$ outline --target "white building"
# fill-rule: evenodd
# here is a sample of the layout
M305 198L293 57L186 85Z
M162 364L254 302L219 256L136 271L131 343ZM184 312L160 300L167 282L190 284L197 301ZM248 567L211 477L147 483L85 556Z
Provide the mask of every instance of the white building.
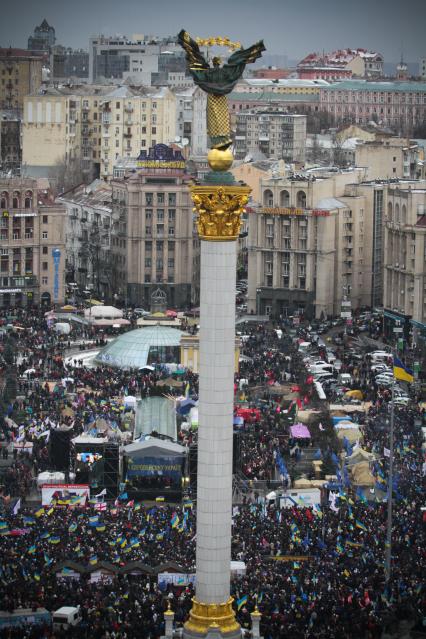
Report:
M89 38L89 83L94 83L100 79L107 80L115 79L120 80L130 79L134 83L139 83L147 86L151 86L152 75L162 70L159 61L160 54L177 52L181 56L181 48L176 42L176 38L171 37L160 39L154 36L135 35L132 40L125 36L111 36L97 35Z

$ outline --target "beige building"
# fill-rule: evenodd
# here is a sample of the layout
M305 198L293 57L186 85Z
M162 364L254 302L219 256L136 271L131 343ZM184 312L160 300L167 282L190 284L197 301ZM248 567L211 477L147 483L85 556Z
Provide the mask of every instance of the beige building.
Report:
M393 329L398 321L403 329L403 337L410 340L426 352L426 181L412 182L401 182L387 186L386 213L384 231L384 292L385 330L389 336L394 338Z
M371 180L376 179L404 178L409 179L416 179L420 177L421 173L421 151L417 143L405 138L391 137L386 139L371 141L367 141L356 144L355 149L355 165L358 167L365 167L366 171L366 178Z
M55 203L46 185L34 179L11 178L0 180L0 308L27 307L41 305L49 308L53 305L62 305L64 301L65 241L65 207Z
M38 91L42 83L42 77L43 55L22 49L4 48L0 48L0 109L10 110L14 110L17 115L22 113L24 98L27 95Z
M381 259L382 255L381 234L377 232L382 208L377 204L377 213L373 206L376 200L368 202L364 193L355 191L363 176L363 170L356 169L337 173L322 171L311 171L304 174L261 179L260 186L262 199L249 215L248 260L248 312L286 316L300 310L308 317L339 314L342 300L347 297L354 308L371 304L374 289L376 296L381 294ZM378 271L375 279L372 275L374 267Z
M73 165L89 176L111 177L115 160L120 157L137 157L141 150L146 150L158 143L168 143L174 140L176 133L176 97L168 88L150 89L137 89L126 86L121 87L82 85L78 87L50 88L42 95L31 95L25 98L23 126L23 163L27 174L38 176L48 176L57 164Z
M127 298L130 304L150 308L151 294L159 289L167 296L167 307L189 307L195 304L199 283L198 239L195 232L189 188L189 178L185 171L185 162L180 152L163 145L158 145L151 149L150 154L140 161L138 169L128 174L124 178L112 180L113 196L113 217L120 206L126 223L125 240L126 252Z

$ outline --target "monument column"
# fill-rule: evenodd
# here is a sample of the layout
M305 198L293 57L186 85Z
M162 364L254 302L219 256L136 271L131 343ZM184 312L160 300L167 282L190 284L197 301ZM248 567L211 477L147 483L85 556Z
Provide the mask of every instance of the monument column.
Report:
M235 353L235 310L237 241L240 233L242 215L251 190L247 185L236 183L232 174L228 172L234 158L229 148L232 142L228 104L225 95L231 91L242 74L246 64L254 62L265 50L262 40L245 50L240 43L233 43L227 38L192 39L183 29L178 35L178 41L185 50L190 72L196 84L208 93L207 108L207 127L211 148L208 154L208 161L211 171L202 183L196 183L190 188L197 215L197 226L201 247L200 282L199 393L196 574L196 592L189 618L184 627L184 638L202 637L208 639L241 637L241 629L235 618L230 595L231 527L232 519L232 461ZM211 67L200 50L200 44L225 46L235 51L221 68L221 58L213 57Z
M250 190L248 186L234 183L232 173L217 170L209 175L205 183L191 187L191 194L198 214L197 225L201 240L199 403L197 503L197 546L196 595L184 636L207 636L210 626L217 624L223 637L240 637L241 631L234 615L230 593L231 530L232 510L232 468L235 344L235 304L237 241L240 230L243 207L247 203ZM208 156L212 167L228 167L232 159L232 154L213 150ZM224 161L217 164L214 159L219 157Z

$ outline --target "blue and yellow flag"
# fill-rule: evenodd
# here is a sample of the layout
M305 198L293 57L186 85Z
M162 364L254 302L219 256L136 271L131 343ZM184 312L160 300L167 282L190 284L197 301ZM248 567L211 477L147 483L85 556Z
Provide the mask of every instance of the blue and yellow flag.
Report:
M172 528L177 528L179 524L180 520L178 515L175 513L172 518L171 520L171 524Z
M393 371L395 379L396 379L410 383L414 381L413 371L404 365L402 361L398 358L394 356L393 367Z
M89 560L89 563L92 565L96 565L98 560L96 555L92 555Z
M237 599L237 607L238 611L247 603L248 599L248 595L244 595L239 599Z
M356 519L355 522L355 526L361 530L365 532L367 532L367 528L366 527L361 521Z
M41 508L37 511L35 512L35 516L38 518L42 516L44 513L45 512L43 507Z

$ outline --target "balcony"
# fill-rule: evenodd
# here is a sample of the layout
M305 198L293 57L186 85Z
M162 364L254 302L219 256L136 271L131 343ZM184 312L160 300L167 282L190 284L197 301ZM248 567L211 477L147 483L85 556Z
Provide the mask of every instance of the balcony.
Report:
M123 137L126 138L130 138L132 137L132 133L131 132L127 132L123 134Z
M124 107L124 111L127 113L132 113L133 111L133 106L129 105L127 105Z

